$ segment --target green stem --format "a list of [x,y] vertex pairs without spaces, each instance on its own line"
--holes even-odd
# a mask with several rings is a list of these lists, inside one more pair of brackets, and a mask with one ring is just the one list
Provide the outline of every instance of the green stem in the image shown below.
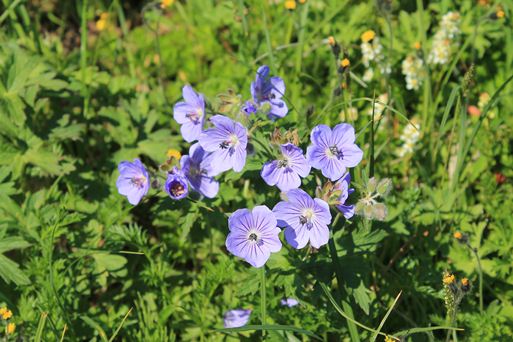
[[86,79],[87,55],[87,37],[88,33],[87,26],[87,16],[88,0],[82,0],[81,17],[81,33],[80,56],[81,82],[82,82],[84,100],[83,101],[83,115],[86,119],[88,117],[89,101],[89,90],[86,84],[85,85]]
[[[344,298],[347,294],[343,287],[343,277],[340,272],[341,268],[335,243],[332,235],[329,240],[328,244],[332,261],[336,276],[338,285],[338,290],[341,298]],[[354,321],[354,317],[351,305],[347,301],[342,299],[342,306],[345,313],[349,318],[346,317],[348,326],[348,329],[351,336],[351,340],[354,341],[359,342],[360,338]],[[340,214],[338,214],[335,219],[332,227],[334,227],[340,216]]]
[[[265,267],[264,265],[261,269],[261,279],[260,286],[261,284],[260,290],[261,294],[260,292],[261,301],[260,306],[261,322],[262,326],[266,326],[266,280],[265,271]],[[263,329],[262,331],[262,337],[266,336],[265,335],[265,331]]]
[[2,14],[0,17],[0,24],[4,23],[3,22],[11,12],[12,11],[13,11],[16,6],[21,3],[22,0],[14,0],[9,6]]
[[474,254],[476,258],[477,262],[477,266],[479,278],[479,302],[480,314],[483,314],[484,305],[483,304],[483,275],[481,263],[479,255],[477,249],[475,249],[470,246],[469,247]]

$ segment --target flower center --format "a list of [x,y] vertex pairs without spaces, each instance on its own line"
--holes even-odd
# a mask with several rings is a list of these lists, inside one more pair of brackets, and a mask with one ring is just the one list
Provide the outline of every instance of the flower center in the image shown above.
[[260,235],[256,230],[252,229],[247,236],[248,243],[249,242],[253,244],[261,245],[263,242],[259,235]]
[[143,188],[147,180],[145,176],[143,175],[139,175],[141,176],[135,176],[131,178],[131,184],[136,187],[140,189]]
[[327,156],[330,157],[335,157],[339,159],[343,159],[343,155],[342,151],[340,151],[336,145],[332,145],[334,146],[330,146],[326,151]]
[[301,225],[305,225],[306,223],[307,229],[311,229],[313,226],[312,219],[313,219],[315,215],[313,209],[309,208],[307,208],[303,210],[302,214],[299,218],[300,223]]
[[169,190],[171,194],[175,197],[178,197],[182,195],[186,192],[185,188],[182,183],[178,181],[173,181],[169,186]]
[[186,114],[186,117],[190,119],[189,120],[195,124],[199,124],[201,119],[203,115],[203,111],[200,109],[195,110],[197,111],[191,112]]
[[226,149],[231,148],[238,144],[239,143],[239,139],[237,135],[233,134],[230,134],[227,140],[223,141],[220,145],[221,150],[222,149]]
[[286,158],[278,160],[278,164],[277,162],[279,168],[286,167],[289,165],[289,160]]

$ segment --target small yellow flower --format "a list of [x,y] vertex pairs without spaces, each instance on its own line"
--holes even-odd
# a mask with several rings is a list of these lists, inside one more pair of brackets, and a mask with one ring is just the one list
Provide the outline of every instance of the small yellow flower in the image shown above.
[[466,287],[467,286],[469,285],[469,281],[468,278],[463,278],[461,281],[462,285]]
[[5,320],[7,320],[11,318],[13,314],[11,313],[13,312],[7,309],[2,313],[2,318]]
[[455,238],[459,240],[462,239],[463,236],[461,232],[458,231],[454,233],[453,236]]
[[177,160],[179,160],[181,158],[181,154],[178,150],[174,149],[169,149],[167,152],[167,156],[169,159],[173,158]]
[[336,42],[333,36],[329,36],[328,39],[328,43],[330,46],[334,46],[336,43]]
[[161,0],[160,6],[163,10],[164,9],[171,6],[174,2],[174,0]]
[[500,19],[505,17],[505,12],[501,9],[499,9],[496,13],[497,18],[499,18]]
[[365,31],[361,36],[361,40],[365,43],[366,43],[374,39],[376,35],[374,31],[372,30],[367,30],[369,31]]
[[455,276],[453,274],[449,274],[449,273],[445,275],[443,279],[443,283],[446,285],[449,285],[455,282]]
[[292,10],[296,9],[296,1],[294,0],[287,0],[284,5],[287,10]]
[[389,336],[386,336],[385,338],[385,342],[395,342],[396,340]]
[[341,62],[340,65],[344,68],[348,67],[350,64],[350,60],[348,58],[344,58]]
[[15,331],[16,327],[15,323],[11,323],[7,324],[6,330],[6,334],[13,334]]
[[108,23],[109,15],[107,12],[105,12],[101,14],[99,20],[97,21],[96,22],[95,26],[98,31],[102,31],[106,28]]
[[417,51],[418,50],[421,48],[421,43],[417,41],[417,42],[414,43],[414,47]]

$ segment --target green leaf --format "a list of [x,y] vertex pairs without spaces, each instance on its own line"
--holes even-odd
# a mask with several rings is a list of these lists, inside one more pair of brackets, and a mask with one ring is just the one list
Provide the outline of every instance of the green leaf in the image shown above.
[[81,319],[88,325],[94,329],[99,333],[100,337],[103,342],[109,342],[107,336],[105,332],[100,325],[90,318],[86,316],[80,316]]
[[17,285],[26,285],[30,283],[30,279],[21,271],[18,264],[4,256],[5,255],[0,255],[0,277],[4,279],[8,284],[12,282]]
[[20,237],[8,237],[1,240],[0,241],[0,254],[14,249],[21,249],[30,246],[30,245],[31,244],[24,240]]

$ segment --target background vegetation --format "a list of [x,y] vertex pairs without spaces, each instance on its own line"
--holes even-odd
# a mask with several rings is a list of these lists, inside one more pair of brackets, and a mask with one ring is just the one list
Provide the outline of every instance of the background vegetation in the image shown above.
[[[310,333],[324,340],[371,340],[376,330],[410,341],[457,339],[467,341],[505,341],[513,339],[513,215],[513,141],[512,88],[507,83],[513,74],[513,31],[510,18],[513,8],[510,1],[381,1],[311,0],[294,2],[294,9],[286,9],[285,1],[203,0],[153,2],[110,0],[3,0],[0,12],[0,303],[12,310],[16,330],[5,337],[14,340],[121,340],[156,341],[191,340],[311,340]],[[392,179],[393,189],[384,200],[389,212],[384,221],[371,220],[364,215],[331,226],[338,259],[329,248],[296,251],[287,246],[267,262],[266,302],[261,300],[259,272],[226,252],[227,214],[239,208],[279,201],[279,191],[265,185],[258,174],[262,163],[249,161],[244,172],[223,175],[219,195],[213,200],[174,202],[162,194],[153,195],[134,208],[116,191],[117,163],[137,157],[156,169],[165,159],[168,148],[188,152],[172,114],[173,104],[180,99],[182,85],[191,84],[215,104],[217,95],[232,89],[246,99],[257,68],[264,63],[284,79],[290,112],[278,125],[298,129],[304,144],[311,128],[318,123],[352,122],[365,155],[353,178],[358,191],[349,198],[354,202],[364,196],[369,177]],[[441,17],[449,11],[460,12],[460,33],[454,40],[449,62],[423,68],[424,80],[419,90],[408,90],[400,66],[408,54],[428,56]],[[267,324],[294,326],[264,333],[250,327],[238,332],[220,331],[224,312],[236,308],[253,308],[250,325],[258,325],[262,302],[267,306]],[[365,82],[360,35],[372,28],[383,44],[383,62],[390,66],[390,75],[383,74],[374,66],[374,79]],[[447,317],[447,286],[442,280],[445,271],[455,274],[455,284],[468,277],[470,286],[453,319]],[[409,120],[421,133],[410,154],[397,155],[405,140],[400,137]],[[350,61],[350,72],[340,74],[327,37],[334,36]],[[382,120],[371,120],[373,98],[388,93]],[[454,326],[465,330],[454,332],[443,330],[396,333],[407,329],[434,326]],[[290,309],[279,304],[284,297],[298,298],[300,305]],[[479,104],[481,94],[487,92],[491,98],[487,105]],[[365,329],[345,319],[341,312],[371,329]],[[317,181],[312,175],[305,181],[313,186]]]

